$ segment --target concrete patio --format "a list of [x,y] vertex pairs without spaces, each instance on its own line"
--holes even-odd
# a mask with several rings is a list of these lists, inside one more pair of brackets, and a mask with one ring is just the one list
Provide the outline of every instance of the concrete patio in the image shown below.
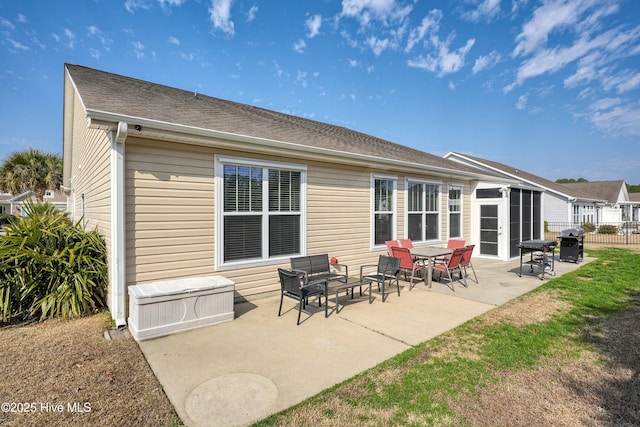
[[[376,365],[420,343],[430,339],[515,298],[543,284],[537,269],[531,275],[527,266],[523,267],[523,276],[519,277],[519,260],[507,262],[474,258],[473,262],[480,283],[469,280],[466,288],[456,281],[453,291],[447,284],[434,281],[431,290],[421,281],[409,292],[409,282],[400,279],[401,297],[392,289],[386,301],[382,304],[380,294],[374,290],[374,302],[369,306],[366,294],[353,300],[342,297],[340,314],[333,313],[333,300],[330,304],[329,318],[324,318],[324,309],[319,309],[314,301],[302,315],[302,324],[296,327],[297,301],[286,298],[283,305],[283,316],[277,317],[280,295],[235,305],[235,321],[141,342],[140,347],[183,422],[189,426],[244,426],[298,403],[317,393]],[[556,276],[572,271],[592,260],[587,258],[579,264],[555,261]]]

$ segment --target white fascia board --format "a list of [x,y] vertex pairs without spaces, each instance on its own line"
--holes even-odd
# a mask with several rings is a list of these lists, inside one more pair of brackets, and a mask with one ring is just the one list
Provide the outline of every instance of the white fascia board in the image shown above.
[[[407,161],[387,159],[363,154],[359,154],[323,148],[307,146],[288,142],[188,126],[153,120],[139,117],[127,116],[96,110],[87,110],[87,114],[91,127],[107,130],[115,130],[119,122],[126,121],[130,126],[129,136],[151,137],[152,135],[176,142],[209,146],[223,146],[221,140],[232,142],[245,142],[264,147],[271,155],[275,150],[281,152],[295,152],[304,153],[320,160],[331,158],[336,160],[340,159],[349,163],[358,163],[369,166],[373,163],[379,164],[386,167],[393,166],[415,171],[419,171],[444,177],[503,181],[499,178],[480,173],[453,170],[445,167],[431,166]],[[138,136],[134,131],[135,125],[140,125],[142,129]],[[231,144],[228,148],[235,148]]]

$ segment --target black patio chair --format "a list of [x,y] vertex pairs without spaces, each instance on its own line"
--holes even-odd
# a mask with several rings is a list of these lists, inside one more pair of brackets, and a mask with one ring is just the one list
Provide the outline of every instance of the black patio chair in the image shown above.
[[325,283],[304,285],[305,274],[302,272],[295,272],[279,268],[278,270],[281,286],[281,298],[278,316],[281,316],[281,311],[284,297],[286,296],[299,301],[297,325],[300,324],[301,311],[306,306],[309,297],[318,295],[319,307],[322,307],[322,297],[325,291],[324,284]]
[[[398,278],[400,271],[400,267],[401,259],[399,258],[382,255],[379,255],[378,265],[363,265],[360,269],[360,279],[368,279],[378,284],[378,289],[382,291],[382,301],[386,301],[385,288],[387,284],[392,285],[394,281],[396,283],[398,296],[400,296],[399,280]],[[364,269],[373,267],[377,267],[376,273],[364,273]]]

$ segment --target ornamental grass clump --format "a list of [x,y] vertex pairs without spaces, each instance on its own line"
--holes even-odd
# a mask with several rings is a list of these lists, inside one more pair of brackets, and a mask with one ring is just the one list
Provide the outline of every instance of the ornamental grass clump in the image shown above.
[[0,237],[0,321],[5,322],[25,319],[36,316],[42,319],[57,317],[77,317],[105,306],[107,280],[106,247],[104,240],[97,231],[85,231],[80,222],[73,224],[65,214],[49,204],[29,203],[25,207],[25,216],[12,221],[4,227],[6,235]]

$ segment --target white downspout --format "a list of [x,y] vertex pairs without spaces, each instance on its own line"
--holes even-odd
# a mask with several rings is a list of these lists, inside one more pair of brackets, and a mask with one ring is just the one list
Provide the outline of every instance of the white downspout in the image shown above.
[[125,143],[128,133],[128,126],[126,122],[119,122],[115,139],[112,132],[111,151],[111,249],[111,304],[112,316],[117,328],[126,327],[126,294],[127,290],[126,283],[125,223],[125,176],[124,165]]

